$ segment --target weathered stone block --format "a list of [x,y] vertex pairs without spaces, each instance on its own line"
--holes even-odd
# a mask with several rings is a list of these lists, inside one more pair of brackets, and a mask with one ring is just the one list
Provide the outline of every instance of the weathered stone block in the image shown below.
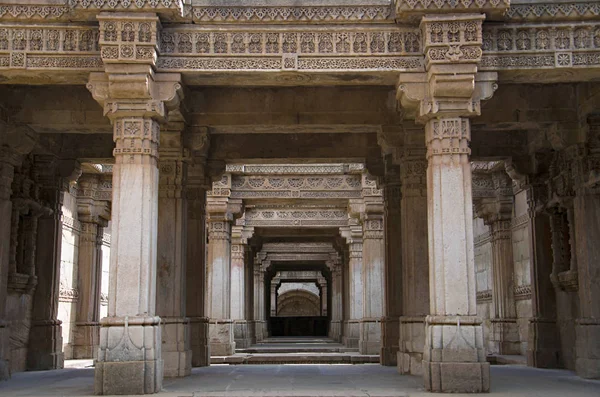
[[489,363],[469,363],[447,362],[440,363],[434,362],[424,362],[423,365],[426,390],[433,392],[468,393],[474,393],[489,392],[490,387],[489,368]]
[[103,362],[96,362],[95,379],[95,390],[96,394],[109,395],[126,395],[151,394],[159,392],[162,387],[162,360],[150,360],[148,361]]

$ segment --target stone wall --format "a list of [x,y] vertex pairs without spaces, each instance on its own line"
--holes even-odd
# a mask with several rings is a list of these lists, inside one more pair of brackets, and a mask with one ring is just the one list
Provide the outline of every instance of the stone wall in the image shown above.
[[77,287],[78,254],[79,242],[79,238],[81,231],[81,225],[78,220],[77,207],[77,194],[76,189],[72,187],[69,192],[64,192],[64,199],[62,209],[62,237],[60,271],[60,286],[59,297],[58,318],[62,323],[63,350],[65,355],[65,359],[69,359],[73,358],[72,348],[73,336],[73,330],[75,326],[75,318],[77,302],[79,298],[79,291]]

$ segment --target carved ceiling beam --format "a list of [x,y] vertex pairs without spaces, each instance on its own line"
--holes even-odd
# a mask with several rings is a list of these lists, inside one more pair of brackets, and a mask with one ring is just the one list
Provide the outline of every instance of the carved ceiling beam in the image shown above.
[[407,19],[405,18],[414,19],[424,16],[422,15],[443,14],[474,13],[485,13],[490,19],[501,19],[510,6],[510,0],[409,0],[396,0],[396,16],[397,20]]

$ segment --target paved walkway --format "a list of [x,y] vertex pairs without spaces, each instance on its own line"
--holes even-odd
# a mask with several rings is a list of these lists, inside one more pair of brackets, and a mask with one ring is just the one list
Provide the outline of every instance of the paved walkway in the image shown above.
[[[157,395],[163,397],[221,397],[225,396],[240,397],[276,396],[295,397],[343,396],[358,397],[431,397],[436,395],[424,392],[421,378],[398,375],[395,368],[370,364],[360,365],[243,365],[237,366],[219,365],[203,368],[194,368],[191,376],[181,379],[165,379],[163,392]],[[517,366],[492,366],[492,395],[507,397],[600,397],[600,381],[584,380],[575,376],[572,372],[561,370],[543,370]],[[18,397],[23,396],[93,396],[93,368],[86,367],[91,361],[69,361],[64,370],[16,373],[10,381],[0,383],[0,396]],[[455,394],[454,397],[470,395]]]

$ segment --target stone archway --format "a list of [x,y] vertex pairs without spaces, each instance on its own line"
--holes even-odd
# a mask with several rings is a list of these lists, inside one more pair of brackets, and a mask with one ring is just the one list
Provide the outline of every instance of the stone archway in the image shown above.
[[320,297],[306,290],[296,289],[294,290],[286,291],[278,297],[277,304],[277,316],[284,317],[319,316],[321,311],[320,306]]

